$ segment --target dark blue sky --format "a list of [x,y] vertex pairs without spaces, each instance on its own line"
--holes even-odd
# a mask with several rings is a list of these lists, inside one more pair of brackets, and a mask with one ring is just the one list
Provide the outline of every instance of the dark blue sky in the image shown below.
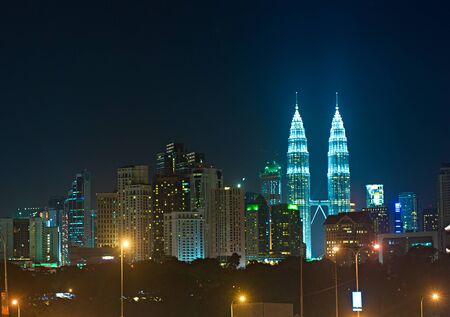
[[334,92],[340,91],[340,104],[349,142],[353,197],[361,206],[364,202],[364,183],[384,183],[390,202],[398,191],[417,191],[423,206],[435,202],[436,175],[441,161],[450,161],[450,30],[449,9],[444,2],[422,1],[299,1],[288,3],[277,1],[262,1],[251,3],[231,2],[147,1],[151,3],[124,1],[87,1],[52,4],[36,1],[28,5],[14,1],[0,4],[0,119],[2,151],[0,157],[2,172],[0,214],[7,215],[20,206],[44,205],[49,196],[66,192],[75,173],[82,168],[92,170],[95,191],[114,190],[116,167],[124,164],[147,163],[154,169],[154,154],[171,141],[185,142],[190,149],[206,152],[208,161],[223,169],[226,180],[233,184],[241,177],[247,177],[250,189],[256,189],[258,173],[265,161],[278,156],[284,166],[289,126],[294,109],[295,90],[300,90],[301,111],[309,143],[313,198],[326,198],[327,141],[334,108]]

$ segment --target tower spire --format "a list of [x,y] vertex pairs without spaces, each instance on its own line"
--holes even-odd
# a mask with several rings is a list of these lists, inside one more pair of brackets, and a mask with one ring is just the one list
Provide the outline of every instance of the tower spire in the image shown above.
[[298,110],[298,93],[296,90],[296,97],[295,110]]
[[336,92],[336,102],[335,109],[338,110],[339,110],[338,97],[338,92]]

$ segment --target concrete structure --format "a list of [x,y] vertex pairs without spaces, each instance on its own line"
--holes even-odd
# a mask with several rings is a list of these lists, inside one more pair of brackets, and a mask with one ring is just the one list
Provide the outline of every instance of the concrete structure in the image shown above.
[[299,214],[300,211],[298,205],[288,204],[278,204],[273,206],[271,215],[272,223],[271,237],[272,245],[271,255],[278,258],[281,258],[289,256],[297,256],[304,255],[304,245],[302,239],[302,227],[302,221]]
[[285,303],[236,303],[232,305],[231,310],[231,317],[293,317],[293,305]]
[[149,259],[151,256],[152,243],[151,238],[151,188],[148,177],[148,166],[144,165],[136,165],[134,166],[127,166],[119,168],[117,174],[117,182],[119,210],[119,241],[126,239],[130,241],[130,247],[126,251],[127,261],[140,261]]
[[96,197],[97,229],[97,247],[101,248],[108,247],[114,248],[119,246],[119,242],[118,209],[118,194],[115,192],[104,192],[102,193],[96,193]]
[[205,258],[204,239],[205,229],[204,231],[205,223],[202,212],[196,212],[184,211],[182,212],[172,212],[164,214],[164,253],[169,256],[174,256],[180,261],[191,262],[197,259]]
[[418,214],[417,195],[412,192],[404,192],[398,194],[398,202],[400,206],[403,228],[403,232],[419,232]]
[[30,259],[30,234],[29,230],[30,224],[30,219],[13,219],[13,258],[18,259]]
[[369,213],[372,220],[373,226],[373,230],[375,234],[380,234],[389,233],[390,231],[390,224],[388,211],[386,206],[379,206],[377,207],[371,207],[363,208],[362,210],[363,212],[367,212]]
[[363,262],[372,255],[370,247],[375,241],[375,235],[373,231],[373,225],[369,212],[362,212],[345,213],[341,213],[337,215],[332,215],[328,216],[324,224],[326,237],[326,257],[334,259],[336,255],[332,248],[337,247],[343,250],[339,254],[338,261],[344,264],[349,264],[354,263],[354,257],[352,252],[347,252],[347,249],[351,249],[355,252],[364,247],[364,251],[361,251],[359,259]]
[[379,263],[387,263],[393,260],[395,257],[404,255],[408,252],[410,248],[415,247],[421,246],[426,247],[430,247],[436,249],[442,249],[440,238],[438,232],[406,232],[408,233],[392,234],[382,234],[377,236],[377,241],[381,246],[381,250],[379,253]]

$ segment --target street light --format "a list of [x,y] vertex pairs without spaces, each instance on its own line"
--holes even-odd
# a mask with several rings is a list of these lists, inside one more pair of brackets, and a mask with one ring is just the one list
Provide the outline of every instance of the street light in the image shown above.
[[[433,301],[438,301],[440,299],[440,295],[438,293],[434,292],[428,297]],[[419,316],[424,317],[424,312],[423,305],[424,299],[427,297],[425,296],[421,298],[420,307],[420,311],[421,315]]]
[[[1,239],[3,244],[4,266],[4,289],[6,297],[5,299],[7,303],[9,301],[8,284],[7,264],[7,244],[6,237],[3,232],[0,235],[0,239]],[[7,314],[9,314],[9,309],[7,306]]]
[[[238,297],[238,301],[241,303],[245,303],[247,301],[247,297],[245,295],[241,295]],[[234,304],[236,300],[234,299],[233,299],[230,306],[231,316],[231,317],[235,317],[234,316],[233,304]]]
[[[366,246],[360,247],[355,253],[355,250],[351,248],[342,248],[337,246],[333,247],[333,251],[337,253],[340,249],[344,249],[349,250],[354,254],[355,258],[355,273],[356,287],[356,291],[359,292],[359,265],[358,261],[360,252],[365,249],[367,249],[371,247],[372,249],[377,251],[381,248],[380,244],[377,243],[371,246]],[[360,311],[357,311],[357,316],[359,317],[360,315]]]
[[334,253],[335,257],[334,265],[335,271],[334,269],[335,277],[335,316],[338,317],[339,317],[338,298],[338,284],[337,265],[337,254],[339,251],[340,250],[339,247],[335,246],[332,249]]
[[13,306],[17,306],[17,317],[20,317],[21,313],[20,315],[20,305],[18,300],[17,299],[13,299],[11,303],[12,303]]
[[120,253],[121,271],[121,295],[120,299],[121,313],[120,317],[124,317],[124,274],[123,270],[124,264],[123,260],[124,256],[124,249],[128,248],[130,244],[128,240],[125,240],[121,242],[120,246],[120,250],[121,254]]

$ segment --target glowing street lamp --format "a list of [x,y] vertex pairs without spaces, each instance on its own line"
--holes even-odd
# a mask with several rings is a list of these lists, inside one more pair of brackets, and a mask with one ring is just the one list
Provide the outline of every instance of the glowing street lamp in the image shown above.
[[17,299],[13,299],[11,303],[12,303],[13,306],[17,306],[17,317],[20,317],[20,305],[18,300]]
[[[237,299],[240,303],[244,303],[247,302],[247,297],[244,295],[240,295]],[[236,299],[232,299],[234,300],[232,301],[230,307],[231,313],[231,317],[235,317],[234,316],[233,304],[235,303]]]
[[124,262],[123,263],[124,255],[124,249],[125,249],[129,248],[130,244],[128,240],[123,240],[120,245],[120,249],[121,253],[120,257],[121,269],[121,294],[120,301],[121,309],[121,313],[120,317],[124,317],[124,274],[123,270]]
[[[438,293],[434,292],[428,297],[433,301],[439,301],[440,297],[440,295]],[[421,315],[419,316],[423,317],[424,315],[423,303],[426,296],[425,296],[421,298],[420,307],[420,311]]]

